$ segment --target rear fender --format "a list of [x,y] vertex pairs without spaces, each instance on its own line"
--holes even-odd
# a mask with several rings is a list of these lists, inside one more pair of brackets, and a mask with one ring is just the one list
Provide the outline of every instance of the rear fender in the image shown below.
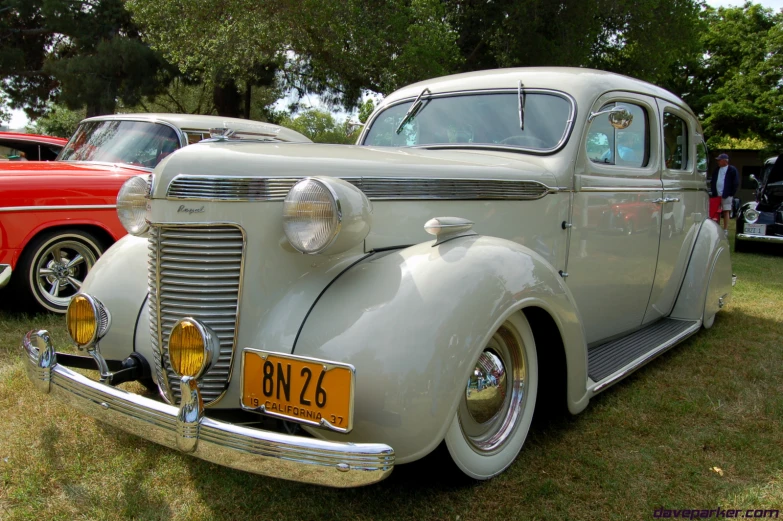
[[586,405],[586,353],[583,330],[573,299],[558,273],[542,257],[517,243],[493,237],[473,236],[450,240],[433,247],[433,242],[422,243],[403,250],[379,254],[351,268],[330,286],[308,316],[295,347],[294,354],[348,363],[356,368],[354,431],[345,436],[318,429],[308,429],[316,436],[343,441],[377,441],[393,445],[399,463],[424,457],[442,441],[476,361],[493,333],[511,314],[529,306],[541,307],[553,317],[563,341],[567,368],[567,403],[572,413],[580,412]]
[[677,300],[671,314],[671,318],[687,320],[703,320],[705,328],[710,328],[718,310],[728,304],[731,298],[732,269],[728,242],[721,227],[714,221],[708,219],[702,223]]

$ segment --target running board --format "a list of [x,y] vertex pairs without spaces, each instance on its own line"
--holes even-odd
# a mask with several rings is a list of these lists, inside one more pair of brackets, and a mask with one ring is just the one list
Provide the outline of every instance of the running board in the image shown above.
[[659,355],[698,331],[701,326],[701,320],[693,321],[678,320],[666,318],[658,321],[629,335],[593,348],[588,351],[588,374],[591,380],[595,383],[588,388],[592,395],[596,394],[627,376]]

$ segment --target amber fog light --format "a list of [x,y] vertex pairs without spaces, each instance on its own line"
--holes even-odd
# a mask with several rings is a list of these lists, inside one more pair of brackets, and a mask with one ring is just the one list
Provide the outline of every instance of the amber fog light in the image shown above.
[[89,347],[105,335],[110,325],[110,316],[104,305],[97,299],[86,294],[77,294],[71,300],[67,309],[66,320],[68,332],[75,344],[80,348]]
[[173,328],[169,340],[169,357],[172,368],[177,375],[198,378],[208,369],[213,359],[217,358],[219,351],[219,342],[217,337],[211,329],[192,318],[185,318],[177,322]]

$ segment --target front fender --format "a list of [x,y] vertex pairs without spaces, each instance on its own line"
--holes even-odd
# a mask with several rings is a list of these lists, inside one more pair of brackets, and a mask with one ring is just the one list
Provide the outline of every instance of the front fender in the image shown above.
[[108,359],[123,360],[134,350],[134,337],[138,316],[147,295],[147,276],[148,242],[147,238],[126,235],[106,251],[98,260],[88,274],[81,288],[82,292],[98,298],[107,308],[111,316],[111,325],[100,345],[103,356]]
[[[528,306],[544,308],[555,321],[564,343],[568,376],[568,406],[573,413],[586,407],[586,352],[583,330],[572,296],[555,270],[539,255],[517,243],[493,237],[471,236],[448,241],[436,246],[429,242],[392,252],[382,253],[353,267],[333,283],[314,307],[303,327],[295,347],[295,354],[349,363],[356,368],[354,429],[348,436],[317,429],[308,429],[316,436],[347,441],[373,440],[393,445],[399,462],[413,461],[427,454],[443,439],[475,363],[490,337],[509,315]],[[550,346],[538,346],[539,351]]]
[[703,320],[706,328],[711,327],[711,321],[719,309],[727,304],[731,297],[732,269],[728,242],[721,227],[714,220],[708,219],[702,223],[676,303],[671,314],[671,318],[687,320]]

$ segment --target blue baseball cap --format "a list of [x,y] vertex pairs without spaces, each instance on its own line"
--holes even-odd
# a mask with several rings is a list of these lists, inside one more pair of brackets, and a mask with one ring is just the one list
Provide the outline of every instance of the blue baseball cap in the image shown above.
[[729,160],[729,156],[725,153],[722,153],[715,159],[720,160]]

